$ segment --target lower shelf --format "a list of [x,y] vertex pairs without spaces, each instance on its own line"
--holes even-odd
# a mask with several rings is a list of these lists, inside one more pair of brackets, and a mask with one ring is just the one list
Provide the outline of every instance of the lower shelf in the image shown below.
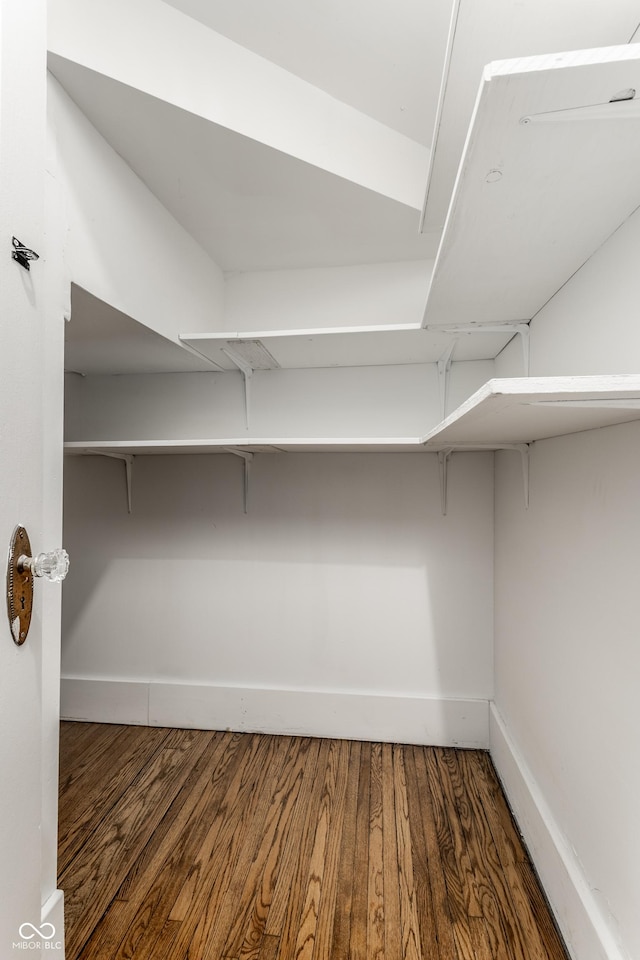
[[497,449],[506,444],[519,444],[640,419],[640,374],[612,376],[557,377],[492,379],[488,382],[430,432],[418,437],[303,438],[271,437],[187,439],[83,440],[64,443],[66,454],[167,455],[234,453],[319,452],[407,452],[436,451],[450,447],[478,445],[479,449]]

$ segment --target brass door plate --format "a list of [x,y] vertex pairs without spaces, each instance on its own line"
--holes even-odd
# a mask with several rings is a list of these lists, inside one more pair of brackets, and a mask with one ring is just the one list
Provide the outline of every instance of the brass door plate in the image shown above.
[[19,563],[19,557],[24,556],[31,557],[32,553],[29,539],[26,529],[19,524],[14,530],[10,545],[7,572],[7,608],[12,637],[17,646],[23,644],[27,637],[31,621],[33,602],[33,575],[30,569],[22,567]]

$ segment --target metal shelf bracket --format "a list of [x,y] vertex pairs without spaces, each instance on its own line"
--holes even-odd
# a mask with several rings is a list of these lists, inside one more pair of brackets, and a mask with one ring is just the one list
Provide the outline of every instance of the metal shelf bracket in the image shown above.
[[441,511],[443,516],[446,516],[447,512],[448,473],[448,464],[450,456],[454,451],[449,448],[438,452],[440,487]]
[[521,454],[525,507],[527,509],[529,508],[530,496],[530,444],[528,443],[514,445],[514,449],[517,449]]
[[244,514],[248,514],[249,499],[250,477],[251,464],[254,458],[254,454],[236,447],[223,447],[225,451],[234,455],[240,458],[244,461],[243,468],[243,510]]
[[85,451],[88,454],[102,456],[122,461],[125,465],[125,476],[127,495],[127,501],[128,513],[132,514],[132,487],[133,471],[134,455],[121,454],[95,449]]
[[530,473],[530,443],[481,444],[457,443],[438,451],[441,507],[443,516],[447,516],[448,474],[448,465],[451,455],[455,452],[477,452],[481,451],[492,452],[498,450],[511,450],[519,453],[521,458],[524,497],[525,509],[529,508],[530,485],[529,481]]
[[446,408],[448,389],[448,378],[453,360],[453,356],[457,342],[457,337],[454,337],[452,342],[443,353],[437,363],[438,380],[440,401],[441,419],[444,420],[446,416]]
[[251,381],[254,371],[253,367],[241,356],[229,346],[221,350],[240,371],[243,377],[244,383],[245,416],[246,428],[250,430],[250,417]]
[[[451,336],[468,335],[486,333],[510,333],[520,336],[523,360],[524,376],[529,376],[530,366],[530,328],[528,323],[523,322],[515,323],[477,324],[463,324],[447,326],[433,325],[426,328],[450,334]],[[438,371],[440,374],[440,364],[447,355],[446,350],[438,364]],[[450,351],[453,352],[453,346]]]

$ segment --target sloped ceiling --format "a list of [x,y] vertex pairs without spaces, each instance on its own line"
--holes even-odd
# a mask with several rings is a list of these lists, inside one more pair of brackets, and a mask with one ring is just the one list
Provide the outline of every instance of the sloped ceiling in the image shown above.
[[451,13],[451,0],[385,0],[268,0],[166,0],[170,5],[255,53],[271,61],[356,109],[425,146],[431,145],[444,60],[444,52]]
[[416,208],[271,147],[80,65],[51,54],[50,69],[97,129],[161,201],[168,210],[226,272],[303,267],[313,267],[421,259],[435,255],[434,238],[418,234],[419,213]]
[[[49,68],[87,117],[168,210],[224,271],[235,272],[432,259],[437,252],[484,63],[497,58],[629,42],[639,31],[636,0],[616,0],[594,5],[587,18],[580,0],[334,0],[49,0]],[[453,285],[466,284],[466,265],[455,274]]]
[[92,123],[175,217],[225,271],[239,271],[433,258],[440,235],[420,235],[419,224],[429,158],[427,143],[433,123],[446,43],[451,0],[336,3],[252,2],[191,4],[183,0],[170,4],[157,0],[50,0],[50,69]]

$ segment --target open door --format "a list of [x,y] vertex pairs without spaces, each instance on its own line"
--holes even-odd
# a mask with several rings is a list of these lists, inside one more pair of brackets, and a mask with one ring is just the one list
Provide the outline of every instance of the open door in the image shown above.
[[[13,530],[20,523],[28,530],[33,555],[61,546],[62,346],[62,287],[51,201],[45,202],[46,163],[46,0],[0,0],[0,547],[3,585],[6,559]],[[60,585],[35,578],[33,611],[29,631],[12,616],[14,638],[4,602],[0,622],[0,957],[7,960],[25,950],[32,956],[64,957],[62,897],[56,893],[56,827]],[[24,596],[13,597],[18,610],[23,609]],[[15,249],[19,243],[40,256],[36,261],[29,251]]]

